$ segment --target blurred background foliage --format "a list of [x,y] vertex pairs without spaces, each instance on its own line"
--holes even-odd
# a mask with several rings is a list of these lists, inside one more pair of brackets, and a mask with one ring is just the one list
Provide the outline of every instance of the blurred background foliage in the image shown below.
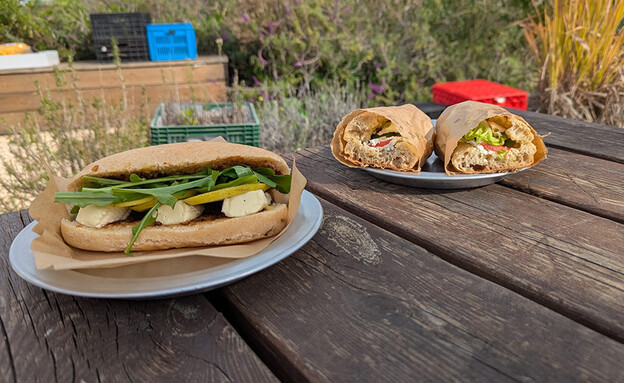
[[430,0],[239,0],[189,1],[139,0],[122,1],[110,0],[0,0],[0,41],[23,41],[39,49],[58,49],[65,59],[73,54],[75,60],[94,59],[91,46],[89,14],[99,12],[149,12],[153,22],[191,22],[196,30],[199,54],[214,54],[221,51],[229,57],[232,76],[235,68],[240,79],[252,86],[267,81],[289,91],[303,92],[328,82],[367,89],[371,104],[392,104],[397,102],[431,99],[431,85],[437,82],[477,78],[483,78],[534,91],[538,82],[537,71],[519,23],[542,4],[520,0],[456,0],[452,1]]

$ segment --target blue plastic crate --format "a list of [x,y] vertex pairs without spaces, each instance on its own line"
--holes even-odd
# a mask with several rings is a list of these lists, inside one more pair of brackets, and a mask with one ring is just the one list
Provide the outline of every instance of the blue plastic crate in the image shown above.
[[197,59],[197,49],[195,32],[191,23],[183,23],[181,24],[147,24],[146,28],[149,53],[151,61],[168,61],[172,60]]

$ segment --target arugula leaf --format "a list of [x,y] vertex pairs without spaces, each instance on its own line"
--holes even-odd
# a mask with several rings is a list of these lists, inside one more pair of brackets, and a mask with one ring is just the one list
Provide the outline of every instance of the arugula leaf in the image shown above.
[[229,182],[223,183],[216,185],[209,189],[203,188],[198,190],[199,193],[205,193],[209,191],[213,191],[230,187],[235,186],[246,184],[256,183],[258,182],[258,178],[256,174],[252,174],[252,175],[241,177]]
[[291,182],[291,175],[276,175],[273,169],[267,168],[254,168],[253,170],[258,177],[258,181],[266,184],[277,189],[280,193],[287,194],[290,192]]
[[138,237],[141,231],[146,227],[154,224],[156,220],[157,216],[157,210],[161,203],[157,202],[145,215],[138,225],[134,226],[132,230],[133,235],[131,240],[124,252],[129,256],[133,256],[130,252],[131,249]]
[[236,165],[229,168],[223,170],[220,175],[220,179],[235,179],[246,176],[253,175],[253,171],[250,167],[241,165]]
[[79,212],[80,207],[78,206],[73,206],[70,212],[70,214],[75,215]]
[[136,183],[147,180],[145,178],[141,178],[141,177],[134,173],[132,173],[129,178],[130,182],[132,183]]
[[54,202],[73,205],[80,207],[84,207],[88,205],[106,206],[119,201],[117,197],[110,193],[99,193],[77,192],[57,192],[55,195]]
[[213,171],[207,168],[195,174],[187,175],[181,175],[161,177],[161,178],[146,179],[142,181],[134,182],[129,182],[117,183],[111,186],[103,188],[83,188],[83,190],[89,192],[97,190],[115,189],[120,188],[132,187],[134,188],[138,186],[148,185],[158,183],[164,183],[183,180],[200,179],[212,175]]
[[157,200],[163,204],[171,206],[173,208],[177,200],[173,194],[180,191],[199,188],[209,188],[214,185],[214,181],[211,175],[198,180],[188,182],[162,188],[140,189],[113,189],[112,193],[116,195],[127,193],[136,193],[154,196]]

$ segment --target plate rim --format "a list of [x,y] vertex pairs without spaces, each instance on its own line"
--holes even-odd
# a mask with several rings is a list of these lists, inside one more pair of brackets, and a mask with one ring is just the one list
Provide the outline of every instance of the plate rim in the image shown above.
[[[322,206],[317,197],[305,189],[302,194],[301,203],[295,217],[304,214],[301,208],[305,201],[316,214],[317,218],[313,221],[304,220],[305,231],[302,237],[287,242],[289,245],[272,257],[262,262],[248,265],[242,270],[211,279],[201,283],[191,283],[185,286],[156,289],[152,291],[104,293],[77,291],[53,285],[36,278],[38,272],[69,273],[79,273],[74,270],[30,270],[29,276],[23,273],[23,267],[15,265],[17,254],[16,246],[20,237],[27,231],[31,231],[37,221],[32,222],[21,230],[12,241],[9,251],[9,262],[13,271],[25,281],[43,289],[58,293],[80,297],[107,299],[151,299],[178,296],[202,292],[221,287],[247,277],[255,273],[263,270],[275,264],[296,252],[314,237],[320,228],[324,214]],[[271,250],[273,242],[259,253],[247,258],[240,258],[243,262]],[[150,277],[151,281],[163,278],[171,278],[171,276],[160,276],[158,277]],[[107,278],[80,273],[87,278]],[[20,256],[33,256],[31,252]],[[283,235],[287,235],[291,225]],[[239,266],[240,263],[229,266],[231,267]]]

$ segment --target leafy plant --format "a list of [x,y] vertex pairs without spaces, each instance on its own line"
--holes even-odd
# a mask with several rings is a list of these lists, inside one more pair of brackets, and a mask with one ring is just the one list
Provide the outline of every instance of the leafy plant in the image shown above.
[[45,89],[38,88],[41,105],[36,114],[28,114],[24,122],[12,128],[9,143],[9,153],[2,156],[2,164],[7,175],[0,178],[0,208],[7,211],[25,208],[44,187],[48,178],[48,170],[54,174],[70,177],[88,164],[102,157],[121,151],[140,146],[144,146],[148,143],[147,120],[147,101],[144,93],[138,104],[131,103],[127,96],[121,68],[117,66],[118,74],[122,82],[122,96],[118,102],[107,101],[104,97],[100,98],[85,99],[77,86],[77,74],[71,66],[69,71],[55,70],[57,87],[64,87],[69,81],[74,92],[70,95],[62,92],[53,93]]
[[541,69],[541,80],[539,86],[541,101],[540,109],[548,113],[624,127],[624,111],[622,107],[622,97],[624,97],[624,75],[622,71],[624,60],[624,34],[621,27],[624,22],[624,2],[607,0],[594,1],[584,0],[554,0],[552,5],[537,13],[534,18],[527,19],[524,24],[526,40]]
[[185,125],[197,125],[198,123],[197,119],[195,115],[194,109],[192,109],[188,107],[186,107],[184,111],[180,115],[182,119],[182,123]]

